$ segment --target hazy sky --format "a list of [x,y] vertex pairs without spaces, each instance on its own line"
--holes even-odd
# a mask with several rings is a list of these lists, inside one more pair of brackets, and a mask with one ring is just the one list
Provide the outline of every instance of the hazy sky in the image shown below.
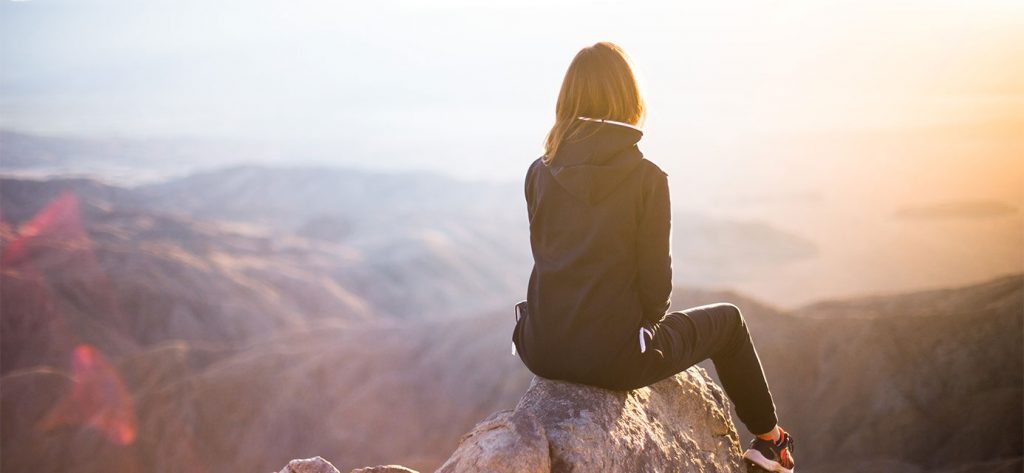
[[[617,42],[629,51],[640,68],[651,111],[644,143],[647,153],[675,174],[732,172],[700,159],[723,160],[735,144],[820,131],[886,130],[933,125],[1024,124],[1024,1],[791,1],[787,2],[575,1],[342,1],[188,0],[31,0],[0,2],[0,126],[26,131],[94,136],[210,136],[284,142],[298,159],[389,168],[426,168],[466,176],[518,178],[525,164],[538,156],[564,70],[578,48],[603,39]],[[746,167],[751,158],[733,158]]]
[[[749,2],[488,0],[484,1],[138,0],[0,0],[0,128],[98,138],[212,138],[258,142],[260,159],[391,169],[424,169],[463,177],[520,180],[541,149],[564,71],[579,48],[605,39],[621,44],[638,64],[650,111],[641,149],[670,174],[673,209],[727,218],[761,221],[814,242],[820,255],[741,288],[767,298],[783,285],[789,302],[835,293],[905,289],[928,283],[959,284],[1021,269],[1024,196],[1024,0],[892,0]],[[950,203],[996,202],[1013,210],[1003,217],[908,224],[893,217],[902,207]],[[254,160],[248,152],[215,152],[225,160]]]

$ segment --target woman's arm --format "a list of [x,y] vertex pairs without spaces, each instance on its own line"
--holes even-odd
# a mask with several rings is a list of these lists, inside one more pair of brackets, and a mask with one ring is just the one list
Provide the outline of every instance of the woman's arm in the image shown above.
[[668,181],[665,173],[658,168],[654,175],[654,182],[645,184],[643,194],[643,208],[639,222],[637,244],[638,266],[638,282],[643,311],[643,319],[649,323],[659,322],[664,316],[670,306],[670,299],[672,288],[672,275],[670,245],[671,227],[671,212]]

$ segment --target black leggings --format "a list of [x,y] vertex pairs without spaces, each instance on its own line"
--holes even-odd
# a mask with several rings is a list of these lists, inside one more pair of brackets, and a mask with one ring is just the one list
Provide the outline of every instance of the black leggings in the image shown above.
[[652,327],[653,337],[646,342],[646,352],[640,353],[638,340],[636,352],[623,358],[620,365],[603,371],[612,377],[604,381],[610,386],[628,389],[649,385],[680,372],[708,358],[712,360],[723,388],[735,405],[738,418],[752,434],[761,434],[771,431],[777,423],[776,409],[745,320],[740,310],[734,304],[718,303],[668,313],[660,323]]

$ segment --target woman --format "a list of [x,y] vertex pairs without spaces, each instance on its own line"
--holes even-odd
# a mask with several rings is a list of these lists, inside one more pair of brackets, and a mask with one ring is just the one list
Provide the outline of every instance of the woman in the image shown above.
[[525,365],[540,377],[578,382],[620,391],[646,386],[682,371],[707,358],[712,359],[724,389],[734,403],[740,420],[756,437],[743,457],[770,471],[791,473],[793,466],[793,438],[777,425],[775,407],[742,313],[732,304],[721,303],[668,313],[672,285],[669,190],[666,172],[645,158],[637,146],[646,109],[627,55],[617,45],[601,42],[581,50],[569,66],[556,105],[556,120],[545,141],[545,155],[533,162],[526,175],[525,190],[535,264],[529,283],[527,300],[518,304],[513,343]]

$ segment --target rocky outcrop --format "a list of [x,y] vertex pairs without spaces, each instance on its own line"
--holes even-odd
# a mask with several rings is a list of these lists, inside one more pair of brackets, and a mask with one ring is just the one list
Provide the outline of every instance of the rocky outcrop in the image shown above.
[[338,470],[329,462],[318,456],[313,458],[303,459],[298,459],[290,461],[279,473],[338,473]]
[[354,469],[349,473],[418,473],[417,471],[400,465],[383,465],[381,466],[367,467]]
[[458,448],[438,472],[445,473],[486,471],[499,472],[598,471],[676,471],[731,472],[740,471],[740,455],[737,432],[732,421],[726,396],[701,367],[693,367],[688,370],[648,387],[627,392],[617,392],[565,382],[536,378],[515,409],[499,412],[480,423],[460,441]]
[[[336,467],[326,460],[318,456],[313,458],[292,460],[286,467],[282,469],[279,473],[340,473]],[[349,473],[419,473],[414,470],[398,465],[384,465],[354,469]]]
[[[730,414],[729,401],[703,368],[695,366],[683,372],[647,387],[626,392],[607,390],[578,384],[535,377],[515,409],[496,412],[481,422],[460,440],[458,447],[436,473],[527,473],[585,471],[621,472],[718,472],[729,473],[741,471],[741,459],[737,433]],[[305,470],[290,466],[280,473],[332,473],[337,470],[321,470],[316,464]],[[355,470],[351,473],[390,472],[406,471],[396,466]]]

